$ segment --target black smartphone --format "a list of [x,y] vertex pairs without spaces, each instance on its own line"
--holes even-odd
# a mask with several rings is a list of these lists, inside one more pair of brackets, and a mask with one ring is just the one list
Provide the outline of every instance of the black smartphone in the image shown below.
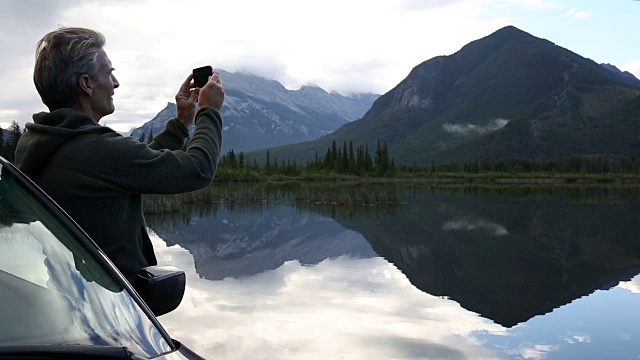
[[194,85],[199,88],[202,88],[207,82],[209,78],[213,73],[213,69],[212,66],[208,65],[206,66],[201,67],[194,69],[193,68],[193,73]]

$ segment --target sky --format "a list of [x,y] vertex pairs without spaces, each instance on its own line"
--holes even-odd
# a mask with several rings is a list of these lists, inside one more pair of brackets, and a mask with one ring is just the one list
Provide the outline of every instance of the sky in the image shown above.
[[101,123],[124,133],[151,119],[170,102],[191,69],[207,64],[231,72],[239,71],[278,81],[293,91],[303,85],[313,85],[348,96],[355,93],[386,93],[406,77],[413,67],[436,56],[453,54],[469,42],[482,38],[505,26],[511,25],[600,63],[609,63],[640,78],[640,0],[374,0],[240,0],[228,1],[206,0],[0,0],[0,126],[6,128],[15,120],[22,128],[35,112],[47,111],[35,89],[32,78],[36,43],[44,34],[61,26],[88,27],[102,32],[107,38],[105,49],[113,64],[120,87],[114,93],[115,113],[102,119]]

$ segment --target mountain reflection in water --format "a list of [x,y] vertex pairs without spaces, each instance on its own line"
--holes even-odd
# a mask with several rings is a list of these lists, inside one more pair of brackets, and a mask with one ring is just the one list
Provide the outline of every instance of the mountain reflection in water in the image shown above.
[[[186,318],[201,322],[208,341],[192,339],[207,354],[229,358],[243,358],[232,347],[240,341],[247,351],[262,351],[265,358],[429,358],[614,358],[640,355],[640,348],[631,340],[640,334],[635,328],[640,298],[636,295],[640,280],[629,281],[640,271],[640,244],[638,237],[640,202],[634,189],[575,188],[558,190],[525,188],[440,190],[422,188],[394,189],[402,194],[403,203],[389,211],[370,206],[357,210],[301,203],[248,206],[230,211],[224,204],[195,208],[184,214],[147,215],[148,226],[159,236],[154,240],[160,260],[193,269],[185,301],[175,312],[160,318],[171,330],[188,337],[194,327],[182,321]],[[187,249],[194,265],[179,265],[169,252]],[[607,292],[594,292],[614,287],[621,281],[626,283]],[[599,333],[612,338],[593,340]],[[240,323],[239,328],[221,326]]]

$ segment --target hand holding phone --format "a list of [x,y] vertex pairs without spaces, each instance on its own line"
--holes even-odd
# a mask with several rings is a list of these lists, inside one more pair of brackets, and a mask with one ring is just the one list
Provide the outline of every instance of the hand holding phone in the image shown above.
[[206,80],[204,85],[199,89],[198,104],[200,108],[205,107],[212,107],[219,111],[220,111],[224,101],[224,96],[225,96],[221,81],[218,73],[216,70],[211,76],[210,80]]
[[201,67],[194,69],[193,70],[193,75],[194,83],[195,87],[200,88],[202,88],[207,82],[210,76],[212,76],[213,72],[213,68],[209,65]]

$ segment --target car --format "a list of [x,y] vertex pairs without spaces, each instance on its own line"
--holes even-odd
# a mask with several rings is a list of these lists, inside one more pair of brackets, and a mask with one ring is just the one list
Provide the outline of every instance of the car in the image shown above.
[[182,299],[185,287],[185,273],[179,269],[171,266],[152,266],[141,270],[135,286],[128,282],[108,258],[72,218],[33,182],[8,161],[0,157],[0,358],[77,359],[203,359],[199,355],[171,337],[162,326],[157,317],[175,309]]

